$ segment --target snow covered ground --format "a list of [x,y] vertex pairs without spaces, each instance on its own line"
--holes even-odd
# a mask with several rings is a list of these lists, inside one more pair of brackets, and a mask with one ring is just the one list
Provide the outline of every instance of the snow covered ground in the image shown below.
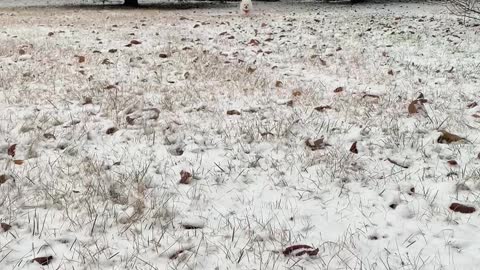
[[[480,207],[480,97],[480,26],[451,17],[443,5],[428,3],[369,3],[358,5],[311,3],[255,3],[255,16],[239,17],[237,5],[195,10],[59,8],[0,8],[0,250],[0,269],[416,269],[477,269],[480,262],[480,211],[451,204]],[[310,245],[293,251],[287,247],[298,244]]]

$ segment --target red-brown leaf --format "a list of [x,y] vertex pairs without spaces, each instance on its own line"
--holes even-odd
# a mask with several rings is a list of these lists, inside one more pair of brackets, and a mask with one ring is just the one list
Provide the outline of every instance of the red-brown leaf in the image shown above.
[[77,56],[78,60],[78,63],[84,63],[86,60],[85,56]]
[[9,156],[14,157],[15,157],[16,152],[16,148],[17,144],[14,144],[9,147],[7,152]]
[[15,160],[13,161],[15,165],[22,165],[24,162],[24,160]]
[[458,162],[455,160],[449,160],[446,162],[450,165],[454,166],[458,165]]
[[12,226],[8,224],[4,223],[0,223],[0,226],[4,232],[6,232],[10,230]]
[[455,212],[463,213],[465,214],[469,214],[474,212],[477,210],[473,207],[469,206],[458,203],[452,203],[449,208],[450,209]]
[[180,180],[180,184],[190,184],[192,178],[192,174],[189,172],[182,170],[180,173],[181,178]]
[[248,45],[255,46],[257,46],[261,43],[259,41],[255,39],[251,39],[248,43]]
[[344,91],[344,87],[337,87],[334,91],[334,93],[339,93]]
[[350,148],[350,152],[355,153],[353,154],[358,154],[357,143],[358,142],[354,142],[351,146]]
[[53,259],[53,256],[49,256],[47,257],[38,257],[33,259],[33,261],[34,261],[44,266],[50,264]]
[[4,174],[3,174],[1,175],[0,176],[0,185],[4,184],[9,178],[9,176]]

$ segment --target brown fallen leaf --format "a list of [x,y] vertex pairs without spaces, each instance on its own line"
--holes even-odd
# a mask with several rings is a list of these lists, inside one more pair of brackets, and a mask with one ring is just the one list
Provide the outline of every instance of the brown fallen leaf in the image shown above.
[[332,92],[337,93],[339,93],[344,91],[344,87],[338,87]]
[[12,162],[16,165],[20,165],[24,164],[24,160],[15,160]]
[[426,100],[424,99],[417,99],[415,100],[414,100],[409,104],[408,109],[409,114],[416,114],[422,112],[426,112],[425,106],[422,104],[426,103]]
[[84,97],[84,99],[82,105],[93,104],[93,100],[92,97]]
[[134,125],[134,122],[136,118],[130,117],[131,116],[126,116],[126,122],[130,125]]
[[44,266],[50,264],[53,259],[53,256],[48,256],[46,257],[38,257],[33,259],[32,262],[34,261]]
[[111,135],[118,131],[119,129],[115,127],[111,127],[107,129],[106,132],[107,135]]
[[319,250],[317,247],[316,249],[311,246],[307,245],[293,245],[288,247],[282,252],[285,256],[301,256],[306,254],[309,256],[315,256],[318,254]]
[[260,42],[256,39],[251,39],[247,44],[252,46],[256,46],[260,45]]
[[455,160],[448,160],[447,163],[452,166],[457,166],[458,164],[459,163]]
[[0,176],[0,185],[4,184],[9,178],[9,176],[4,174],[3,174],[1,175]]
[[298,90],[293,90],[292,92],[292,96],[297,97],[301,96],[302,95],[302,91],[297,89]]
[[181,178],[180,180],[180,184],[190,184],[192,179],[192,174],[189,172],[182,170],[180,173]]
[[84,63],[86,60],[85,56],[76,56],[78,59],[78,63]]
[[313,151],[324,149],[328,146],[330,146],[329,144],[325,142],[323,136],[322,138],[312,141],[311,139],[307,139],[305,142],[306,145]]
[[464,213],[464,214],[468,214],[472,213],[476,211],[477,210],[473,207],[458,203],[452,203],[449,208],[451,210],[455,212]]
[[478,104],[477,102],[472,102],[468,104],[467,107],[468,108],[473,108],[479,105]]
[[17,144],[12,144],[14,145],[9,146],[7,152],[8,155],[12,157],[14,157],[16,153],[16,148]]
[[8,224],[4,223],[0,223],[0,228],[4,231],[2,232],[6,232],[10,230],[12,226]]
[[44,138],[49,139],[56,139],[55,135],[51,133],[45,133],[43,136]]
[[351,145],[350,149],[350,153],[351,152],[355,154],[358,154],[357,142],[356,141]]
[[327,110],[332,109],[332,107],[328,105],[323,105],[325,106],[319,106],[314,108],[316,111],[323,112]]
[[449,144],[457,142],[461,142],[465,140],[465,139],[459,136],[446,131],[447,130],[440,130],[440,131],[442,134],[438,137],[437,142],[440,143],[445,144]]
[[227,113],[227,115],[241,115],[241,112],[237,110],[229,110],[225,113]]

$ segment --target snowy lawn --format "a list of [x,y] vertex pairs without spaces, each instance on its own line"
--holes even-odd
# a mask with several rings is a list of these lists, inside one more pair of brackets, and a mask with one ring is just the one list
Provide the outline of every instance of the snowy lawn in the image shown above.
[[0,16],[0,269],[412,269],[478,269],[480,262],[480,104],[480,37],[480,26],[451,17],[442,4],[399,3],[350,5],[315,3],[254,3],[254,16],[239,17],[237,4],[192,10],[71,8],[2,8]]

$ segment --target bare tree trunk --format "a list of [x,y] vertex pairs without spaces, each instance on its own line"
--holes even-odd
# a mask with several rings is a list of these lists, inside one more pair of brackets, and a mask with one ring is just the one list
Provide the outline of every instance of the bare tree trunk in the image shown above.
[[138,0],[125,0],[124,5],[126,6],[133,7],[137,7],[138,5]]

